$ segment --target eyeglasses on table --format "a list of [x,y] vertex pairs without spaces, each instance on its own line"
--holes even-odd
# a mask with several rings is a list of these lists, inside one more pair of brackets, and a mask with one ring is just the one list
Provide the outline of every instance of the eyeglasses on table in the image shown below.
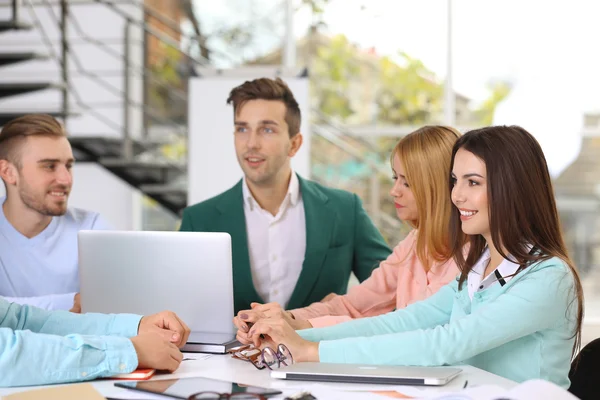
[[293,356],[287,347],[283,344],[279,344],[276,351],[270,347],[266,347],[262,350],[253,347],[249,345],[236,349],[233,353],[232,357],[251,362],[257,369],[261,370],[265,368],[276,369],[293,364]]

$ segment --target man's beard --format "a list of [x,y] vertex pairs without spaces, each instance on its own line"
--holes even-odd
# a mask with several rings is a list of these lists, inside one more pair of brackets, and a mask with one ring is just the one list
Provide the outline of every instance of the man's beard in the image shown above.
[[[50,207],[45,204],[43,200],[39,200],[36,196],[31,194],[31,192],[20,188],[19,193],[21,200],[26,207],[39,213],[45,216],[61,216],[65,214],[67,210],[66,201],[64,207]],[[67,191],[67,189],[62,186],[61,191]]]

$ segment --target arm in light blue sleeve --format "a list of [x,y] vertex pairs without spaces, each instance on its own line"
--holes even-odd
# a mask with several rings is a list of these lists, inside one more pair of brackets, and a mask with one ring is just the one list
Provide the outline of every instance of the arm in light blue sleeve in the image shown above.
[[[569,272],[562,266],[558,268],[543,268],[528,275],[512,286],[494,300],[480,307],[473,313],[446,324],[423,330],[391,332],[375,337],[354,338],[319,342],[319,356],[321,362],[386,364],[401,365],[433,366],[454,364],[514,340],[548,328],[559,326],[566,323],[574,327],[575,321],[567,321],[565,317],[573,290],[573,279]],[[388,321],[389,327],[403,327],[402,312],[389,317],[398,319]]]
[[14,331],[8,328],[0,328],[0,387],[25,386],[81,381],[114,375],[118,373],[132,372],[138,365],[137,354],[130,339],[122,337],[106,336],[86,336],[76,335],[62,336],[34,333],[30,331]]
[[301,337],[310,341],[334,340],[352,337],[366,337],[429,328],[449,322],[455,294],[457,290],[457,282],[453,281],[443,287],[435,294],[425,300],[414,303],[403,309],[375,317],[358,319],[324,328],[316,328],[298,331]]
[[[21,386],[80,381],[133,371],[138,365],[137,355],[132,343],[128,338],[136,335],[141,316],[131,315],[74,314],[64,311],[48,311],[28,306],[23,306],[0,299],[0,377],[0,386]],[[101,335],[115,335],[113,336],[86,336],[73,333]]]
[[26,305],[33,306],[47,310],[70,310],[74,305],[74,297],[77,293],[66,293],[64,294],[55,294],[42,296],[22,297],[3,297],[6,301]]
[[96,314],[92,313],[78,314],[58,310],[54,311],[49,311],[29,306],[24,306],[14,303],[10,303],[0,297],[0,328],[9,328],[13,330],[29,330],[33,332],[57,335],[66,335],[76,333],[86,335],[99,335],[131,337],[136,336],[141,316],[128,314]]

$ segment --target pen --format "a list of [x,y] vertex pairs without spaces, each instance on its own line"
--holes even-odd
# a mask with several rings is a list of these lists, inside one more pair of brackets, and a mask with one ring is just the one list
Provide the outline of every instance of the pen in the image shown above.
[[463,389],[467,387],[468,383],[468,380],[466,380],[463,386]]

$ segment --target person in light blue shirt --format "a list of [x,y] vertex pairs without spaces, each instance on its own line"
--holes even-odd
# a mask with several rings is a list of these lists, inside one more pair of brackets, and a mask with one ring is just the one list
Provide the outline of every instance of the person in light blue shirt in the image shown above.
[[0,387],[27,386],[82,381],[131,372],[138,368],[151,368],[172,371],[177,369],[183,357],[178,347],[182,347],[188,340],[190,328],[173,313],[167,311],[145,317],[128,314],[109,315],[89,313],[81,315],[64,311],[49,311],[29,306],[10,303],[0,297]]
[[[74,298],[79,289],[77,234],[79,230],[100,229],[108,229],[108,226],[97,213],[71,208],[62,216],[53,217],[49,225],[35,237],[29,238],[17,230],[6,218],[3,207],[0,211],[0,295],[8,301],[35,306],[46,309],[74,310]],[[4,204],[5,199],[0,197],[0,204]]]
[[46,309],[59,309],[80,312],[76,294],[79,290],[77,232],[86,229],[109,229],[107,225],[97,213],[67,208],[68,197],[73,183],[71,168],[74,162],[73,154],[64,130],[58,121],[47,115],[26,115],[7,123],[0,132],[0,175],[6,187],[7,196],[0,199],[1,208],[0,213],[0,295],[9,301],[37,306]]
[[[295,332],[282,318],[262,319],[249,330],[248,337],[258,346],[273,346],[282,342],[289,348],[295,361],[431,366],[469,364],[518,382],[534,379],[545,379],[567,389],[570,384],[568,376],[572,355],[580,346],[583,311],[583,293],[578,273],[568,255],[562,236],[550,176],[541,147],[532,135],[519,126],[483,128],[466,133],[454,145],[452,161],[452,200],[455,206],[451,219],[451,247],[461,275],[428,299],[379,317],[360,319],[331,327]],[[462,254],[465,241],[469,243],[468,255]]]

